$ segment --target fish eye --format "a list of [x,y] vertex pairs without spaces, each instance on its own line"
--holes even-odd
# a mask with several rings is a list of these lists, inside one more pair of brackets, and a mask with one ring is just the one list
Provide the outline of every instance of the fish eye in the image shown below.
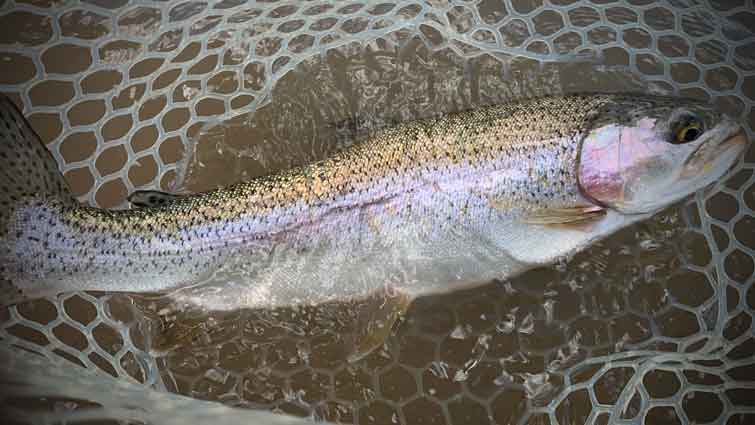
[[695,141],[703,134],[704,130],[703,122],[698,118],[694,116],[688,116],[681,120],[675,130],[672,138],[671,143],[676,144],[683,144]]

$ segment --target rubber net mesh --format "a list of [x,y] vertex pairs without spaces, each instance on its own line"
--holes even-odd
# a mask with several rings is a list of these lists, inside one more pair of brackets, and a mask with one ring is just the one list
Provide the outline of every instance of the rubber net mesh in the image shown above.
[[[730,175],[712,189],[561,264],[471,291],[417,300],[381,347],[357,362],[344,361],[349,345],[348,307],[306,311],[207,313],[170,311],[164,299],[116,294],[76,293],[21,304],[0,312],[3,405],[18,423],[98,420],[137,423],[165,423],[209,418],[220,423],[294,421],[290,415],[263,416],[266,410],[331,421],[362,424],[613,423],[755,423],[755,339],[753,335],[755,232],[755,151],[752,147]],[[630,88],[709,99],[743,121],[751,140],[755,123],[755,16],[753,2],[509,0],[359,2],[283,1],[160,2],[27,0],[0,2],[0,89],[18,103],[47,144],[82,202],[105,207],[124,207],[127,194],[136,189],[199,190],[321,157],[346,145],[364,131],[394,122],[499,101],[517,94],[588,89],[620,90]],[[576,64],[587,54],[592,60],[589,70]]]

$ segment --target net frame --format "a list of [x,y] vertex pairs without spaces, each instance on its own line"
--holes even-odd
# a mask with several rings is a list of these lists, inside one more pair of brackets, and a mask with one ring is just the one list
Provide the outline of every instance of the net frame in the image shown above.
[[[125,193],[164,186],[171,173],[180,172],[181,164],[165,161],[159,150],[164,141],[178,136],[185,151],[192,151],[195,137],[203,124],[225,121],[269,103],[275,83],[306,59],[356,43],[367,44],[378,39],[404,40],[416,35],[434,52],[447,48],[466,59],[489,53],[501,58],[523,57],[545,62],[562,60],[586,49],[600,52],[609,60],[614,48],[627,52],[627,65],[659,88],[679,95],[699,90],[748,121],[746,131],[752,140],[755,102],[744,86],[755,80],[755,65],[750,50],[755,42],[752,31],[741,24],[754,8],[751,0],[730,8],[724,4],[675,0],[662,2],[552,2],[545,4],[503,1],[506,15],[498,20],[480,12],[485,1],[441,1],[397,2],[389,9],[364,2],[338,2],[326,9],[327,2],[258,2],[251,7],[259,12],[244,12],[248,3],[228,1],[203,6],[203,2],[138,2],[107,9],[102,2],[64,3],[47,7],[7,0],[0,8],[0,17],[22,12],[49,19],[51,37],[41,42],[1,44],[0,53],[30,57],[36,76],[16,84],[0,84],[0,90],[14,94],[27,115],[45,113],[57,116],[63,129],[47,144],[65,173],[86,168],[94,181],[78,199],[92,205],[125,206]],[[641,396],[640,411],[646,414],[655,406],[671,406],[683,421],[690,421],[681,405],[686,395],[707,388],[689,382],[680,371],[690,369],[725,376],[728,369],[749,365],[747,358],[731,359],[719,366],[702,366],[696,362],[728,356],[752,339],[752,324],[732,339],[725,336],[733,317],[752,317],[747,295],[753,291],[753,275],[738,283],[728,277],[726,261],[737,251],[753,259],[753,248],[737,238],[734,227],[755,216],[745,198],[754,186],[752,155],[734,171],[750,175],[735,187],[722,183],[710,191],[696,194],[688,205],[690,227],[705,240],[713,255],[709,264],[684,263],[686,269],[704,274],[709,282],[726,282],[713,287],[714,295],[699,307],[676,306],[695,315],[702,331],[684,339],[654,335],[653,342],[678,344],[677,353],[639,348],[592,358],[563,371],[565,390],[544,406],[531,406],[531,415],[520,418],[520,424],[541,413],[558,424],[557,407],[572,394],[586,388],[593,406],[590,421],[606,413],[610,423],[640,423],[644,416],[621,419],[636,390]],[[49,299],[58,317],[42,325],[11,307],[0,331],[3,345],[21,347],[55,359],[67,353],[90,370],[102,369],[89,357],[95,354],[111,364],[116,376],[158,390],[166,389],[157,363],[148,350],[148,336],[141,345],[131,336],[135,325],[117,321],[109,307],[111,296],[96,297],[82,292]],[[47,73],[44,55],[50,47],[63,44],[88,48],[93,59],[91,65],[72,74]],[[637,371],[614,405],[602,406],[591,389],[606,371],[622,367]],[[653,401],[641,382],[653,370],[673,371],[684,384],[684,390],[670,398]],[[64,20],[77,10],[103,21],[108,31],[92,40],[66,33]],[[40,105],[32,94],[35,86],[50,79],[71,83],[75,94],[62,105]],[[94,132],[97,147],[87,158],[67,162],[62,147],[70,134]],[[81,83],[90,73],[108,70],[124,75],[115,92],[86,93]],[[68,113],[85,101],[102,101],[106,107],[99,121],[75,126]],[[720,192],[737,199],[737,213],[727,219],[716,218],[705,206]],[[221,72],[230,72],[252,101],[236,108],[239,90],[224,94],[210,80]],[[134,124],[116,145],[104,137],[103,128],[114,115],[129,116]],[[103,173],[96,167],[97,159],[117,145],[128,154],[125,163],[115,172]],[[124,343],[114,354],[103,348],[92,333],[99,325],[115,329]],[[68,314],[64,305],[74,298],[94,306],[97,318],[85,324]],[[151,157],[159,170],[150,181],[137,185],[129,178],[129,169]],[[56,336],[54,330],[65,324],[85,336],[88,348],[77,350]],[[152,126],[157,129],[156,143],[141,151],[132,146],[141,129]],[[570,376],[578,367],[603,364],[601,371],[585,382],[572,385]],[[725,415],[716,419],[723,422],[737,415],[754,413],[752,408],[734,405],[728,397],[722,397]],[[166,96],[166,106],[149,119],[139,118],[145,101]],[[240,56],[241,60],[219,61],[206,72],[192,73],[205,60],[221,53]],[[650,38],[645,48],[628,46],[625,38],[629,30],[643,30]],[[11,330],[17,325],[42,333],[49,343],[43,347]],[[120,51],[103,57],[107,45],[114,41],[132,42],[142,46],[136,52]],[[185,123],[178,128],[166,127],[166,114],[183,107],[189,112]],[[129,106],[115,109],[113,100],[122,93],[135,94],[142,83],[146,90]],[[678,81],[674,66],[692,63],[698,70],[697,79]],[[561,17],[562,28],[543,30],[537,18],[551,12]],[[701,63],[696,56],[705,43],[721,48],[711,63]],[[113,191],[112,182],[121,182],[125,190],[113,201],[99,202],[97,193]],[[155,80],[176,67],[182,71],[176,81],[155,90]],[[223,104],[223,113],[202,115],[201,102],[213,99]],[[707,78],[726,67],[737,76],[733,85]],[[163,62],[142,77],[132,70],[155,59]],[[663,46],[672,38],[682,38],[688,49],[675,52]],[[730,243],[719,250],[713,228],[725,229]],[[584,9],[598,18],[583,26],[575,16]],[[607,27],[614,40],[596,42],[595,33]],[[311,36],[313,45],[299,52],[295,40],[304,40]],[[200,47],[184,61],[172,62],[195,44]],[[661,67],[661,73],[643,68],[650,57]],[[726,383],[724,387],[753,388],[752,382]],[[310,26],[322,21],[333,25],[317,32]],[[173,45],[169,34],[181,32],[179,43]],[[146,19],[148,25],[130,25],[130,20]],[[533,45],[546,46],[549,53],[537,52]],[[160,11],[157,20],[149,19],[150,11]],[[176,102],[175,92],[190,95]],[[299,19],[306,25],[289,31]],[[493,42],[481,35],[485,30],[493,35]],[[269,43],[279,46],[271,55]],[[250,35],[250,27],[264,30]],[[187,80],[197,81],[197,86],[185,85]],[[578,44],[568,44],[575,33]],[[728,305],[736,292],[737,304]],[[320,13],[305,13],[320,6]],[[694,354],[683,352],[695,346]],[[215,39],[224,41],[215,48]]]

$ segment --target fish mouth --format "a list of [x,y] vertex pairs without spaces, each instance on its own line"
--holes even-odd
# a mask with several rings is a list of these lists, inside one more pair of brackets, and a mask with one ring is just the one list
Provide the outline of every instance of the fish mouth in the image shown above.
[[704,143],[700,146],[688,157],[674,182],[665,189],[657,194],[657,198],[670,200],[669,204],[677,201],[698,190],[708,190],[714,183],[730,173],[739,163],[738,159],[749,144],[748,138],[741,126],[733,124],[726,137],[716,144]]
[[727,137],[722,138],[720,142],[712,146],[708,144],[702,144],[685,160],[680,178],[692,178],[699,173],[702,167],[703,174],[708,174],[716,170],[721,170],[723,163],[727,163],[724,171],[730,171],[738,162],[734,160],[743,152],[744,152],[749,144],[748,138],[744,130],[741,126],[734,124]]
[[722,149],[727,149],[731,147],[740,145],[742,151],[749,143],[748,138],[744,130],[740,127],[731,136],[725,139],[717,146]]
[[[744,152],[749,144],[748,138],[744,130],[740,126],[728,137],[723,139],[714,149],[715,154],[704,164],[704,169],[707,171],[714,168],[719,160],[723,160],[727,158],[737,159],[740,154]],[[726,169],[729,170],[735,166],[738,161],[730,160],[731,162]]]

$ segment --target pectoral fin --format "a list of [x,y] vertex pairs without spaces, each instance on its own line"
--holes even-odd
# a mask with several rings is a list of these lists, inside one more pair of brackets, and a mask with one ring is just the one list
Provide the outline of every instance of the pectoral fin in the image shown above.
[[134,191],[128,198],[129,202],[135,207],[144,208],[160,207],[181,198],[183,196],[159,191]]
[[586,224],[603,217],[607,212],[601,207],[593,205],[586,205],[566,208],[553,208],[534,211],[522,219],[522,222],[529,224],[550,225],[565,225],[569,226]]

